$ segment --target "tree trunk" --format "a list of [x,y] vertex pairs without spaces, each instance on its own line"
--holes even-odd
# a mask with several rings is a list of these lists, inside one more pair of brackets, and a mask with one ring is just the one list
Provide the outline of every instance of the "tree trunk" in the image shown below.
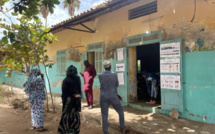
[[[47,112],[49,112],[49,102],[48,99],[49,101],[48,97],[48,93],[46,87],[45,88],[46,98],[46,102]],[[38,65],[39,70],[40,70],[40,66]]]
[[54,104],[53,99],[51,88],[51,86],[48,76],[46,67],[44,61],[43,64],[45,68],[45,73],[48,81],[50,94],[52,103],[53,111],[54,112],[55,112],[55,108]]
[[13,87],[12,80],[12,75],[11,73],[10,79],[11,91],[13,91]]
[[46,24],[45,25],[47,28],[47,16],[46,19],[46,23],[45,21]]

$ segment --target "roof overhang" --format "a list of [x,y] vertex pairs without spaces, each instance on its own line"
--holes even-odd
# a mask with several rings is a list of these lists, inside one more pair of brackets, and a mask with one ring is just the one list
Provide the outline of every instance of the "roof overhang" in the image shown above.
[[[98,7],[94,8],[92,8],[69,19],[53,26],[52,27],[50,30],[50,32],[55,33],[62,31],[66,29],[68,29],[80,31],[85,32],[93,33],[96,32],[85,25],[83,23],[89,22],[94,20],[99,17],[108,13],[114,11],[131,4],[136,2],[140,0],[112,0],[107,2],[103,5],[99,5]],[[79,25],[79,24],[83,26],[83,27],[87,29],[87,30],[71,28],[74,26]]]

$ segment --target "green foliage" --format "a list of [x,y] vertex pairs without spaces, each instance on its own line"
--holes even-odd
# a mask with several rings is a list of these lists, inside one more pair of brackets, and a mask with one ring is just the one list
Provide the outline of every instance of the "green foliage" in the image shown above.
[[[15,13],[17,13],[27,16],[29,18],[30,18],[34,17],[40,13],[39,11],[39,7],[43,5],[47,7],[48,7],[49,11],[52,13],[54,13],[54,10],[55,6],[60,4],[60,1],[58,0],[19,0],[19,2],[14,2],[14,6],[13,8]],[[4,5],[6,1],[7,2],[10,0],[8,0],[0,0],[0,6]]]
[[38,18],[30,19],[25,16],[22,16],[20,20],[20,24],[16,24],[8,25],[1,23],[0,24],[0,28],[1,28],[5,29],[3,38],[0,41],[0,51],[2,51],[6,52],[6,57],[1,63],[0,69],[7,69],[8,71],[8,76],[10,77],[13,71],[17,71],[15,72],[21,71],[25,73],[29,73],[29,67],[30,65],[35,66],[39,65],[39,63],[44,62],[48,62],[49,58],[46,54],[47,50],[45,49],[46,45],[46,43],[50,43],[50,44],[57,40],[57,37],[55,36],[51,33],[48,32],[51,30],[42,25],[42,23]]

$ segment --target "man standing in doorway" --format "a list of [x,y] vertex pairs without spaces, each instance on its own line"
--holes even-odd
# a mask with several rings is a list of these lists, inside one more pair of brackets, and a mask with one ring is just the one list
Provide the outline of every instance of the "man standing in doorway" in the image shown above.
[[108,110],[110,105],[114,106],[113,107],[119,115],[120,123],[120,127],[122,134],[124,134],[126,133],[126,129],[124,125],[124,113],[123,108],[120,102],[120,99],[117,92],[117,88],[119,84],[117,76],[117,74],[110,71],[111,69],[111,62],[107,61],[103,62],[105,70],[104,72],[99,74],[99,80],[101,85],[100,88],[100,102],[102,117],[102,125],[104,134],[109,134],[108,131]]
[[93,82],[96,75],[96,71],[94,67],[94,66],[89,64],[89,61],[85,60],[84,63],[85,67],[85,71],[83,75],[83,73],[79,73],[83,76],[81,77],[84,77],[84,83],[83,92],[85,92],[87,103],[88,104],[83,107],[88,107],[89,109],[93,109]]

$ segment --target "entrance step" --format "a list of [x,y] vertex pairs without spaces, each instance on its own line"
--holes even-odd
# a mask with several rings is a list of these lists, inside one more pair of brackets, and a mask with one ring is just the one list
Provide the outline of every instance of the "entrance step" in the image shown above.
[[161,105],[152,105],[145,103],[129,103],[128,106],[129,106],[136,109],[141,110],[147,111],[153,113],[161,113]]

